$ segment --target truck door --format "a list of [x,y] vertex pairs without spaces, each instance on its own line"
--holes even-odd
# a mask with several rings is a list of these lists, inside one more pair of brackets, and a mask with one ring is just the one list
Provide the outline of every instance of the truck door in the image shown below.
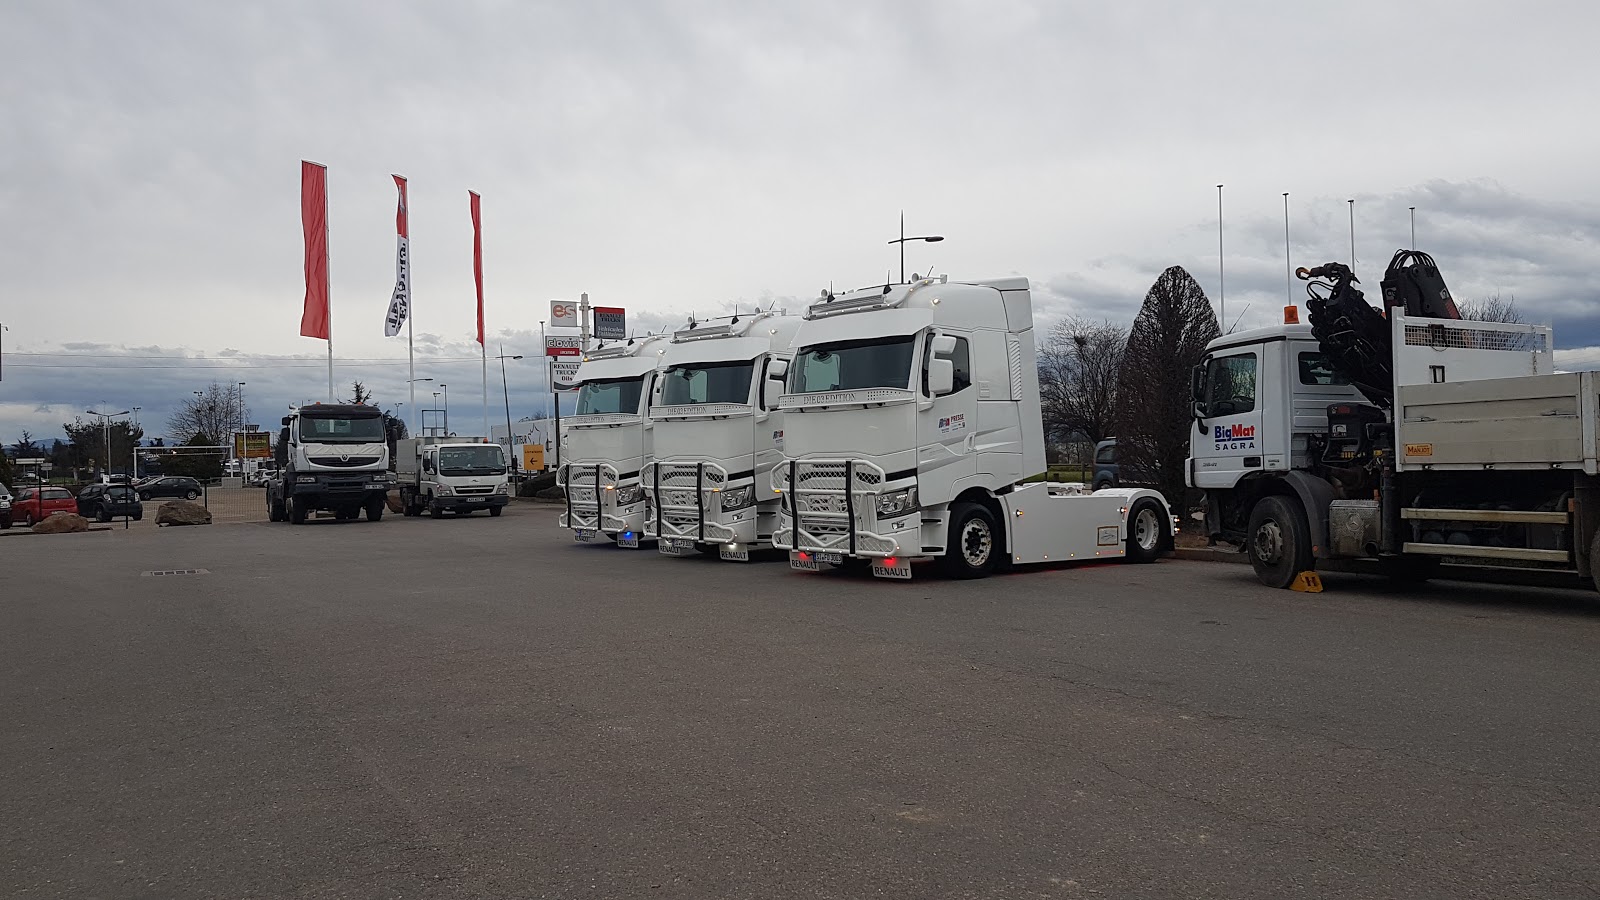
[[922,360],[916,388],[921,399],[917,420],[918,444],[916,463],[921,495],[929,497],[949,497],[955,481],[971,473],[971,465],[954,465],[971,459],[978,430],[977,388],[973,387],[969,340],[963,336],[946,336],[946,340],[954,340],[954,348],[947,354],[938,354],[936,358],[950,360],[953,370],[951,391],[940,393],[929,382],[930,363],[935,357],[936,334],[929,332],[922,340]]
[[1263,469],[1262,427],[1263,418],[1261,405],[1258,401],[1260,358],[1256,349],[1224,351],[1206,361],[1204,391],[1200,404],[1197,432],[1193,439],[1195,487],[1225,488],[1234,486],[1243,475]]

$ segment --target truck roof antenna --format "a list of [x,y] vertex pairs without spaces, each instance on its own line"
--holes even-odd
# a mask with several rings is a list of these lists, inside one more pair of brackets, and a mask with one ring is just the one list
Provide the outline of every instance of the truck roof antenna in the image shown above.
[[1228,334],[1232,334],[1238,327],[1245,313],[1247,313],[1251,304],[1247,303],[1236,319],[1234,325],[1225,332]]

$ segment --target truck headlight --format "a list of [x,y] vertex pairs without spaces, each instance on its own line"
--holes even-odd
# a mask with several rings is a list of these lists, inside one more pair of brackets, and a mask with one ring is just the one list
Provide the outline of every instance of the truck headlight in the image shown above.
[[453,489],[450,485],[444,484],[438,484],[434,486],[434,493],[440,495],[453,495],[454,493]]
[[641,485],[634,484],[630,485],[617,487],[615,491],[615,505],[620,506],[627,506],[640,502],[643,496]]
[[895,516],[911,512],[918,508],[917,490],[915,486],[899,490],[880,494],[877,499],[877,511],[879,516]]
[[502,483],[496,486],[494,490],[494,494],[499,495],[507,495],[510,493],[508,484]]
[[751,506],[754,501],[754,485],[746,485],[736,488],[726,489],[721,492],[721,510],[726,511],[732,511],[742,509]]

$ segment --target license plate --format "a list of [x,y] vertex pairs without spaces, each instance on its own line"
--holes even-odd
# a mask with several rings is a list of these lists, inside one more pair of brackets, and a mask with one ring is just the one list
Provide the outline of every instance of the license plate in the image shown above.
[[585,529],[575,529],[573,533],[573,538],[575,542],[585,543],[591,541],[594,537],[594,531]]
[[875,562],[872,567],[873,576],[894,579],[907,580],[911,579],[911,569],[909,563],[904,561],[900,561],[893,565],[888,565],[882,562]]
[[719,551],[720,558],[725,561],[733,561],[748,562],[750,558],[748,548],[742,545],[732,549],[724,544]]
[[816,562],[825,564],[836,565],[842,565],[844,560],[843,554],[836,552],[817,552],[812,555]]
[[627,533],[618,535],[617,546],[624,548],[637,549],[639,546],[639,537],[637,533]]
[[819,565],[815,557],[809,554],[802,554],[790,551],[790,568],[797,570],[814,572],[819,570]]
[[475,503],[479,503],[484,502],[485,498],[479,497],[472,497],[468,498],[468,502]]
[[677,556],[691,554],[694,550],[694,543],[693,539],[675,538],[659,538],[658,543],[658,551],[663,554]]

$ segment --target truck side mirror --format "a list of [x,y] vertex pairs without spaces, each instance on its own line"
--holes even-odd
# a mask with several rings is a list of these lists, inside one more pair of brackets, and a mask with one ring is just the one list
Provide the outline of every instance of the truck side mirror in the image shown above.
[[936,397],[951,393],[954,388],[954,374],[953,361],[946,359],[936,359],[928,361],[928,389],[930,397]]
[[785,359],[774,359],[769,363],[768,372],[768,378],[774,380],[782,380],[786,377],[789,366],[789,361]]
[[1195,366],[1191,371],[1191,399],[1198,404],[1204,400],[1204,393],[1209,359]]
[[286,466],[287,462],[287,455],[289,443],[289,427],[284,427],[280,432],[279,438],[274,453],[274,459],[280,468]]
[[954,353],[956,346],[956,338],[953,336],[940,334],[933,337],[930,344],[930,349],[933,354],[937,356],[948,356]]
[[287,416],[283,416],[281,420],[281,425],[286,427],[291,425],[291,417]]

